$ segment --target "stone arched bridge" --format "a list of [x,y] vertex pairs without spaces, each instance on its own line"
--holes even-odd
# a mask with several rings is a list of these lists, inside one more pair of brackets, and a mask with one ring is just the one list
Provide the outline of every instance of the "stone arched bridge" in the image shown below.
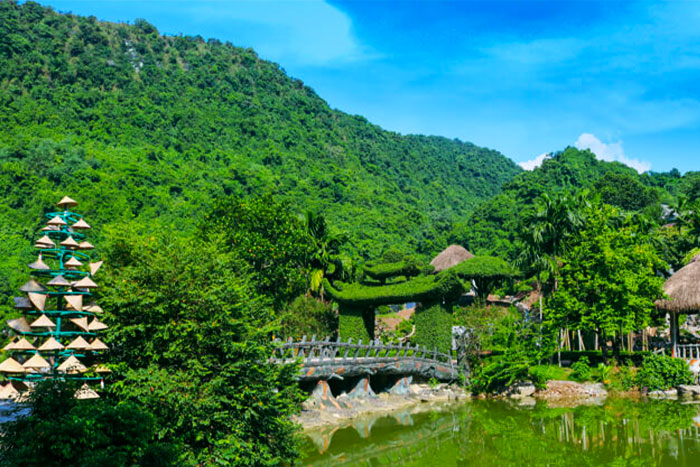
[[383,344],[379,341],[361,342],[354,343],[351,338],[346,341],[325,339],[317,341],[314,335],[309,341],[305,335],[302,340],[294,342],[291,338],[285,342],[277,340],[280,344],[273,357],[273,361],[281,363],[292,363],[301,359],[302,365],[298,378],[302,382],[324,381],[359,377],[364,378],[376,375],[395,377],[417,376],[427,379],[433,378],[440,381],[454,381],[458,379],[458,365],[450,355],[418,346]]

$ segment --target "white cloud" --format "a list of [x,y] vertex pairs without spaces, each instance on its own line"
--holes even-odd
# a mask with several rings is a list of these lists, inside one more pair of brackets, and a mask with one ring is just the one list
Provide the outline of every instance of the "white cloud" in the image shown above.
[[352,20],[346,13],[325,1],[311,0],[302,2],[292,1],[269,0],[250,2],[194,2],[189,4],[191,14],[198,21],[206,24],[215,23],[227,23],[229,36],[235,45],[253,46],[261,57],[285,63],[295,63],[305,65],[322,65],[337,62],[349,62],[372,58],[372,54],[361,45],[354,34]]
[[544,153],[531,160],[518,163],[524,170],[531,171],[537,167],[541,166],[545,159],[552,157],[549,153]]
[[598,159],[606,161],[618,161],[634,169],[640,173],[651,170],[651,163],[630,158],[624,154],[621,142],[608,143],[604,143],[591,133],[582,133],[574,144],[577,149],[588,149],[596,155]]

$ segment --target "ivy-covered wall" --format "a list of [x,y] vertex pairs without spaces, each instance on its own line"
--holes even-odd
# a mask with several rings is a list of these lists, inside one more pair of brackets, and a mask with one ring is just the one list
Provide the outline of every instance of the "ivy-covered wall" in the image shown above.
[[439,303],[425,305],[417,310],[414,318],[416,330],[412,342],[432,350],[437,347],[439,352],[449,353],[451,348],[451,337],[452,317],[450,304],[443,305]]
[[357,343],[361,338],[365,344],[374,338],[374,309],[372,308],[354,306],[346,304],[340,304],[339,309],[339,317],[338,321],[339,325],[339,336],[343,341],[351,337]]

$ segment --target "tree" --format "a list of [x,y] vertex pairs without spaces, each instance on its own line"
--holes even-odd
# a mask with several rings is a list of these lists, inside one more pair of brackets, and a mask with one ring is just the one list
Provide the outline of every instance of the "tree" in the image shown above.
[[658,193],[655,189],[645,186],[639,181],[639,177],[633,174],[625,173],[608,172],[595,183],[594,188],[600,195],[603,202],[619,207],[625,210],[639,210],[652,204],[658,202],[659,197]]
[[634,234],[630,227],[615,227],[612,221],[620,216],[616,208],[608,205],[599,205],[591,208],[586,226],[581,231],[577,243],[571,247],[564,258],[559,285],[549,304],[552,311],[552,318],[559,326],[571,326],[578,329],[598,331],[613,338],[613,350],[618,356],[622,334],[648,326],[655,308],[655,301],[663,296],[662,287],[664,280],[658,273],[667,267],[646,239]]
[[522,268],[536,275],[540,288],[551,290],[556,289],[559,270],[560,259],[568,250],[579,229],[583,224],[582,208],[587,205],[586,197],[588,193],[584,191],[575,195],[557,194],[553,195],[543,194],[536,205],[536,210],[526,219],[524,228],[521,232],[521,238],[524,245],[516,264]]
[[50,380],[38,384],[30,394],[27,404],[28,414],[2,425],[3,441],[0,445],[0,466],[57,467],[71,465],[91,467],[164,466],[176,464],[179,453],[175,445],[159,442],[154,418],[137,404],[106,399],[77,400],[74,395],[80,383],[58,380]]
[[201,229],[206,239],[214,239],[221,235],[225,243],[225,248],[247,263],[254,277],[253,283],[259,293],[272,298],[276,309],[280,309],[287,303],[305,291],[311,259],[315,252],[315,245],[302,220],[293,213],[288,203],[268,195],[248,200],[231,197],[219,201],[214,208],[206,217]]
[[305,215],[305,226],[312,248],[310,259],[309,289],[312,293],[318,294],[323,301],[324,292],[322,284],[324,278],[345,280],[347,275],[347,259],[340,255],[340,248],[345,240],[345,236],[336,236],[330,233],[325,217],[313,211],[307,211]]
[[105,251],[112,265],[107,270],[102,306],[109,312],[111,355],[117,381],[113,386],[115,396],[122,400],[138,402],[155,416],[159,435],[164,440],[182,443],[187,453],[183,463],[218,463],[226,465],[278,465],[296,458],[295,425],[289,417],[299,409],[300,391],[294,379],[297,369],[296,365],[278,365],[267,363],[274,349],[272,338],[278,331],[269,300],[255,292],[252,275],[247,265],[226,249],[222,239],[210,236],[207,242],[184,239],[172,239],[162,234],[147,237],[119,232]]
[[516,274],[513,268],[507,262],[500,258],[488,256],[475,256],[451,268],[460,278],[465,279],[471,283],[467,287],[471,287],[473,282],[476,295],[478,299],[485,301],[495,286],[507,279],[513,278]]

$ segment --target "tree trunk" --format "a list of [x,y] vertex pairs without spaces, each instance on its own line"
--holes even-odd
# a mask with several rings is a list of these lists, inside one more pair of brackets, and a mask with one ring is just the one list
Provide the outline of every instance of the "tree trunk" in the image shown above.
[[607,346],[607,339],[606,332],[602,330],[601,334],[602,346],[601,344],[603,363],[607,364],[608,357]]
[[618,363],[620,360],[620,348],[623,343],[622,340],[622,336],[618,334],[613,336],[612,340],[613,348],[613,357]]
[[579,351],[585,351],[585,347],[581,332],[580,328],[577,332],[579,345]]

